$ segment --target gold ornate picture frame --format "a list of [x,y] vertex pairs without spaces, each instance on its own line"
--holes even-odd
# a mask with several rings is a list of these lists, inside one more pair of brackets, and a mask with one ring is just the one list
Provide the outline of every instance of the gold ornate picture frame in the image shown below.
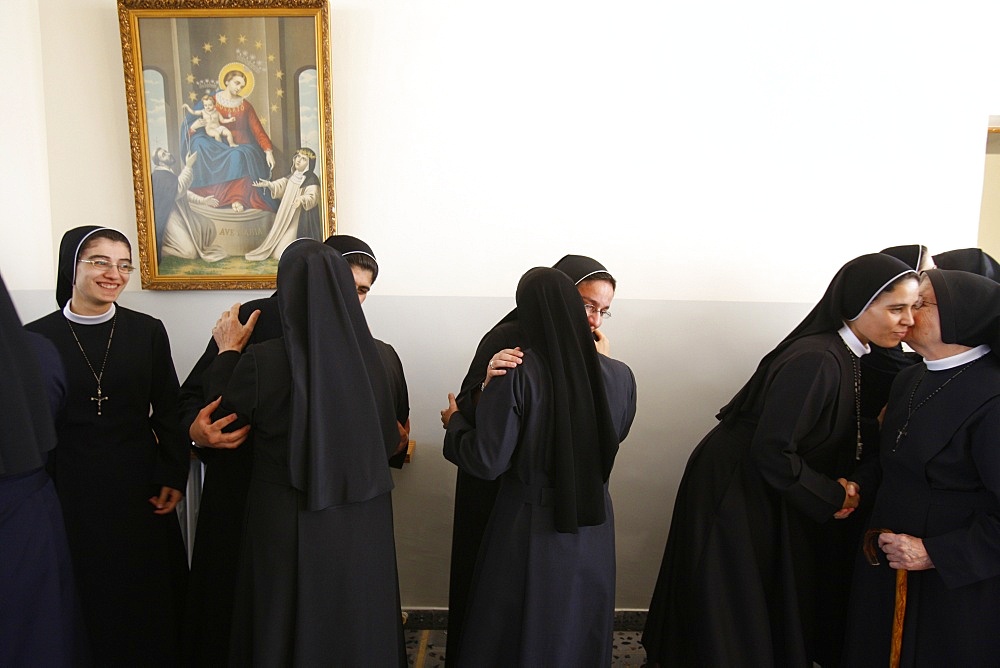
[[329,12],[326,0],[118,0],[130,139],[142,288],[164,290],[213,289],[262,289],[274,287],[279,253],[295,238],[306,236],[323,240],[337,229],[330,73]]

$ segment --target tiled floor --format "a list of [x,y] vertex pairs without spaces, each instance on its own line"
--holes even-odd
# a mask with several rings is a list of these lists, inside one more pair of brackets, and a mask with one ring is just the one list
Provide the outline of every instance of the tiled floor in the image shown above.
[[[444,666],[446,635],[444,630],[415,629],[405,631],[407,653],[409,665],[414,668],[433,668]],[[645,664],[645,653],[639,642],[641,633],[637,631],[615,631],[612,668],[639,668]]]

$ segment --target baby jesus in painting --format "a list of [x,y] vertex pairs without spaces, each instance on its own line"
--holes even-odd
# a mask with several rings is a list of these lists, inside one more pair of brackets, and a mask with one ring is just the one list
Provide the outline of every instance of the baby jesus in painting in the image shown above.
[[190,125],[191,133],[203,127],[206,134],[220,142],[226,141],[231,148],[237,146],[229,129],[221,124],[234,122],[236,118],[228,117],[223,117],[215,107],[215,99],[209,95],[202,96],[203,109],[199,110],[193,109],[186,104],[182,105],[186,112],[201,117]]

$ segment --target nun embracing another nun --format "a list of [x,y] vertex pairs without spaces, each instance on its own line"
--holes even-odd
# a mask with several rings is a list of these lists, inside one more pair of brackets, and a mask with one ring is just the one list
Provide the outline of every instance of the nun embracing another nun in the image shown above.
[[[750,379],[716,415],[718,422],[692,451],[684,469],[642,638],[648,666],[1000,666],[1000,282],[1000,264],[976,248],[935,255],[948,269],[930,268],[928,249],[913,244],[857,257],[842,266],[806,317],[760,361]],[[176,507],[185,491],[190,454],[166,329],[159,320],[116,304],[134,269],[128,238],[114,229],[88,225],[67,231],[60,246],[56,296],[59,309],[23,327],[0,280],[0,363],[12,379],[0,392],[8,411],[0,451],[0,665],[187,666],[180,635],[188,572]],[[388,458],[400,447],[397,411],[378,345],[361,310],[356,273],[338,250],[314,240],[297,238],[280,253],[272,314],[234,307],[218,318],[193,401],[231,434],[252,433],[253,449],[244,453],[249,492],[233,506],[243,519],[224,566],[235,584],[234,606],[205,629],[225,629],[216,662],[236,666],[406,666]],[[636,414],[636,380],[629,366],[610,357],[610,342],[601,330],[618,286],[603,264],[584,256],[566,255],[555,266],[530,269],[517,284],[516,308],[483,337],[460,392],[441,413],[444,456],[458,467],[451,562],[447,659],[450,666],[608,667],[612,662],[616,577],[615,517],[608,480]]]
[[400,666],[406,664],[397,576],[388,457],[395,452],[399,439],[391,395],[379,354],[362,311],[350,266],[336,250],[316,240],[298,239],[282,253],[277,272],[277,296],[282,336],[246,347],[256,317],[241,325],[233,310],[223,314],[213,331],[220,353],[206,371],[205,402],[223,397],[214,419],[236,413],[239,417],[227,428],[235,430],[249,423],[255,433],[250,487],[237,581],[229,664],[239,666]]
[[666,547],[642,640],[650,666],[779,666],[838,665],[842,649],[854,552],[863,528],[853,515],[866,488],[852,481],[856,469],[867,455],[861,441],[859,358],[874,344],[886,348],[897,347],[913,323],[912,308],[918,296],[916,271],[903,262],[885,254],[868,254],[846,263],[834,277],[822,298],[801,323],[762,360],[752,377],[718,415],[719,423],[692,452],[679,487]]
[[905,340],[925,361],[900,373],[892,388],[883,426],[878,459],[873,461],[882,478],[871,516],[870,562],[857,553],[845,663],[851,666],[885,666],[893,654],[901,666],[996,666],[1000,657],[1000,425],[1000,285],[987,278],[963,271],[934,269],[925,272],[920,281],[913,326]]
[[441,415],[447,431],[443,454],[463,471],[482,480],[500,479],[499,491],[484,534],[475,569],[457,661],[460,666],[610,666],[615,584],[614,520],[608,481],[620,443],[627,435],[636,411],[635,381],[629,366],[598,353],[582,296],[568,275],[554,268],[534,268],[524,275],[517,286],[517,311],[525,349],[522,363],[488,384],[477,405],[473,425],[453,402]]

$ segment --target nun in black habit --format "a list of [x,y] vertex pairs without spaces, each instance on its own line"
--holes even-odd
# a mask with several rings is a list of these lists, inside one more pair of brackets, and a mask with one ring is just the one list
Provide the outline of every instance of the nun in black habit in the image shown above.
[[919,244],[911,244],[884,248],[880,252],[896,258],[902,261],[911,268],[919,272],[931,268],[935,266],[934,259],[929,252],[927,247]]
[[[248,489],[250,483],[254,434],[248,426],[226,433],[217,431],[230,425],[229,415],[212,424],[202,424],[199,414],[205,406],[205,373],[220,352],[218,346],[213,338],[181,387],[182,425],[198,442],[195,451],[206,467],[191,565],[191,577],[185,624],[186,658],[190,665],[211,667],[224,664],[228,657],[236,573],[233,564],[238,563]],[[247,323],[257,314],[246,346],[281,337],[282,331],[277,292],[268,297],[243,303],[238,310],[239,323]],[[375,343],[387,373],[400,433],[408,431],[409,411],[408,394],[401,361],[391,345],[375,339]],[[347,235],[331,235],[324,243],[342,254],[352,268],[359,267],[371,272],[370,283],[377,279],[378,265],[372,248],[361,239]],[[402,468],[405,451],[390,459],[390,466]]]
[[108,228],[84,226],[66,232],[60,246],[56,293],[60,309],[25,326],[49,339],[58,351],[68,380],[65,407],[56,418],[57,446],[48,464],[61,503],[92,658],[96,665],[175,665],[179,664],[180,626],[188,572],[186,554],[175,508],[185,489],[189,463],[188,444],[179,427],[178,386],[166,330],[160,320],[115,304],[132,271],[131,248],[124,234]]
[[[450,666],[454,665],[459,655],[460,640],[465,623],[465,614],[473,573],[483,534],[493,508],[499,485],[498,481],[480,479],[459,468],[457,473],[450,565],[446,662]],[[483,382],[487,380],[487,366],[498,351],[512,350],[525,345],[526,338],[519,322],[518,310],[515,308],[486,333],[479,344],[456,399],[458,408],[469,423],[475,425],[476,406]],[[577,255],[566,255],[552,267],[565,273],[577,287],[589,281],[601,281],[610,284],[613,293],[616,281],[602,264],[589,257]],[[603,333],[595,331],[595,340],[603,341]],[[516,366],[516,362],[501,362],[506,367]]]
[[359,303],[350,269],[339,253],[317,241],[299,240],[287,247],[278,265],[277,295],[283,336],[250,347],[238,354],[245,342],[245,328],[225,313],[214,331],[221,352],[207,372],[206,399],[222,395],[219,417],[235,412],[239,417],[232,427],[250,423],[254,432],[253,464],[237,588],[230,665],[326,665],[405,665],[392,521],[391,480],[386,457],[397,446],[398,434],[384,371]]
[[989,254],[978,248],[966,248],[947,251],[934,256],[934,264],[940,269],[964,271],[980,275],[996,282],[1000,282],[1000,264]]
[[0,600],[0,666],[85,666],[78,602],[62,514],[54,486],[44,467],[48,455],[57,444],[52,409],[59,406],[59,394],[46,389],[60,386],[64,378],[58,354],[48,341],[41,337],[41,346],[52,350],[46,359],[55,372],[44,376],[42,361],[29,352],[35,345],[28,337],[35,336],[23,329],[4,282],[0,277],[0,374],[5,380],[0,386],[0,403],[4,408],[4,427],[0,435]]
[[522,364],[489,384],[477,405],[475,425],[453,407],[446,417],[445,456],[469,474],[483,480],[500,479],[499,491],[479,552],[457,664],[464,666],[610,666],[615,582],[614,516],[607,484],[620,441],[627,436],[636,410],[635,380],[627,365],[597,353],[580,294],[566,275],[556,269],[536,268],[523,275],[517,290],[518,317],[525,349]]
[[[861,398],[862,440],[867,447],[876,448],[878,444],[880,427],[879,417],[884,409],[893,380],[899,372],[921,361],[919,355],[912,352],[904,351],[901,345],[885,348],[872,344],[870,353],[861,357]],[[879,252],[899,259],[918,272],[934,267],[933,260],[926,247],[917,243],[886,248]],[[871,510],[866,498],[866,503],[863,507],[863,513]]]
[[996,666],[1000,655],[1000,512],[1000,313],[1000,284],[964,271],[929,270],[922,279],[915,323],[905,340],[924,358],[924,363],[900,373],[889,398],[879,456],[882,479],[869,525],[890,531],[878,537],[882,553],[876,568],[864,562],[860,553],[855,569],[845,663],[854,666],[884,666],[888,662],[894,609],[896,568],[908,571],[900,666]]
[[719,413],[720,422],[692,452],[678,490],[664,556],[642,640],[651,666],[784,666],[837,665],[843,635],[855,535],[851,512],[858,506],[857,486],[849,481],[862,454],[859,412],[859,360],[871,342],[888,348],[898,344],[912,323],[911,306],[916,300],[916,274],[904,262],[880,253],[855,258],[838,271],[820,302],[778,346],[763,358],[752,378]]

